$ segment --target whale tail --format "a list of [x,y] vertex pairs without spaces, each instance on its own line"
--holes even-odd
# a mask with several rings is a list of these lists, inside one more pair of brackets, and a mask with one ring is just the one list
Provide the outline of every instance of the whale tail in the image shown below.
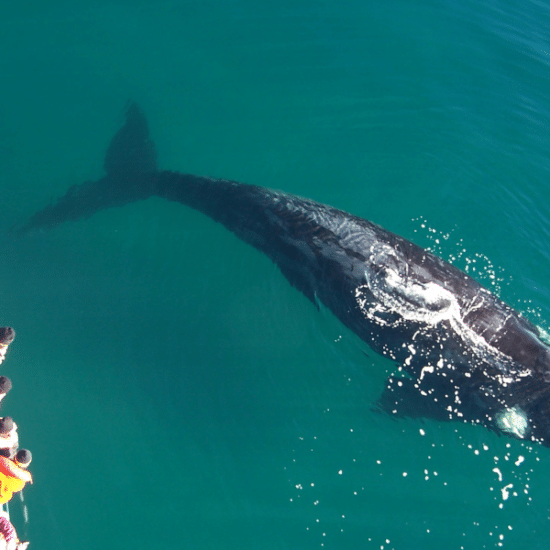
[[154,142],[150,139],[147,121],[140,107],[134,101],[129,101],[126,107],[126,122],[113,137],[105,155],[104,168],[108,176],[127,178],[130,175],[138,175],[144,173],[153,173],[157,171],[157,160]]
[[87,218],[99,210],[110,207],[119,206],[147,198],[154,193],[157,170],[157,158],[154,142],[150,139],[148,124],[142,111],[135,102],[129,101],[125,111],[125,122],[112,139],[105,156],[104,165],[106,175],[97,181],[89,181],[72,187],[54,203],[35,213],[23,227],[16,231],[19,235],[38,230],[51,229],[66,221],[74,221]]

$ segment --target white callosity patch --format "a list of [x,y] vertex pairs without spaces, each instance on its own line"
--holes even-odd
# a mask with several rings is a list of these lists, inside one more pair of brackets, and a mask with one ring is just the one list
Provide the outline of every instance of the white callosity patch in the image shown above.
[[499,412],[496,416],[496,423],[499,429],[507,433],[514,435],[519,438],[524,438],[529,430],[529,425],[526,413],[519,407],[515,405],[515,407],[505,409]]

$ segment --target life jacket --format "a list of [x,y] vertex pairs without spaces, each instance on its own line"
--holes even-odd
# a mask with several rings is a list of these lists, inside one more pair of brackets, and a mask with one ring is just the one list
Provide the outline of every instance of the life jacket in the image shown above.
[[3,504],[9,501],[12,497],[14,492],[18,492],[21,491],[27,482],[32,483],[32,476],[27,470],[20,467],[13,461],[0,455],[0,504]]

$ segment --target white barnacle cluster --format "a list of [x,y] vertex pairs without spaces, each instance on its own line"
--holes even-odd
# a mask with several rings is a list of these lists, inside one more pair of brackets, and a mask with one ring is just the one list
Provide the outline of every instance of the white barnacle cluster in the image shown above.
[[523,439],[529,431],[529,422],[526,413],[518,405],[510,408],[506,408],[498,412],[495,419],[497,427],[502,431]]

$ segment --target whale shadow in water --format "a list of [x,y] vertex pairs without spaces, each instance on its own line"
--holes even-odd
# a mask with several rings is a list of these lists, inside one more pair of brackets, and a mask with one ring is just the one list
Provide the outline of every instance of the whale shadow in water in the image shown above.
[[366,220],[329,206],[281,192],[236,182],[158,169],[155,150],[144,114],[134,102],[126,107],[126,122],[110,142],[105,158],[105,177],[70,187],[64,196],[35,214],[17,232],[20,236],[36,230],[52,229],[65,222],[87,218],[100,210],[156,196],[181,203],[202,212],[268,256],[279,268],[290,283],[316,304],[323,303],[346,326],[357,334],[375,351],[395,361],[398,367],[374,407],[395,417],[409,416],[478,423],[497,432],[550,445],[550,349],[540,338],[537,328],[468,275],[413,243]]

